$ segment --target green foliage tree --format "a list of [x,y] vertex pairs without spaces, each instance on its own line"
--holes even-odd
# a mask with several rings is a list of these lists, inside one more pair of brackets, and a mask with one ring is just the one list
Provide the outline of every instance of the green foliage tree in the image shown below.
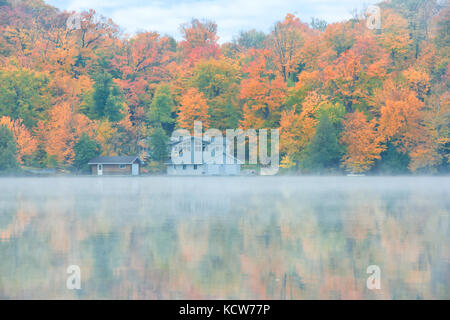
[[301,165],[306,169],[314,172],[319,171],[329,171],[338,168],[341,156],[342,156],[342,147],[339,143],[338,134],[337,130],[327,113],[323,113],[321,116],[320,121],[316,129],[315,135],[307,147],[306,152],[306,156]]
[[408,167],[409,162],[410,164],[410,158],[407,153],[402,153],[398,151],[396,146],[394,146],[389,140],[386,145],[386,150],[380,154],[381,158],[373,169],[373,172],[383,174],[405,174],[409,172]]
[[193,76],[190,80],[190,85],[198,89],[206,98],[210,107],[209,113],[211,117],[211,126],[221,130],[238,126],[238,117],[235,116],[239,114],[239,103],[237,93],[239,91],[240,73],[236,66],[225,59],[221,60],[212,59],[198,63],[194,70]]
[[388,2],[382,3],[389,8],[393,8],[397,12],[407,19],[409,26],[409,32],[413,42],[412,44],[415,56],[416,59],[421,51],[421,43],[426,40],[429,36],[430,25],[432,22],[433,15],[448,4],[448,1],[430,0],[393,0]]
[[252,30],[240,32],[239,38],[234,42],[238,44],[238,45],[244,48],[249,49],[251,48],[260,49],[264,48],[264,43],[267,37],[267,35],[263,32],[252,29]]
[[150,136],[150,155],[151,159],[157,162],[161,163],[168,158],[168,143],[169,139],[164,130],[164,129],[160,128],[162,127],[154,129]]
[[310,24],[311,28],[324,32],[328,24],[326,21],[318,18],[312,18]]
[[101,148],[100,144],[91,138],[85,133],[83,133],[79,140],[74,146],[75,156],[74,163],[74,167],[78,170],[84,170],[88,168],[88,162],[93,158],[101,154]]
[[24,124],[27,128],[31,128],[36,124],[37,120],[43,118],[50,105],[50,96],[48,88],[48,79],[43,75],[27,70],[18,69],[16,70],[0,70],[0,115],[8,116],[13,119],[22,119]]
[[162,85],[157,88],[156,92],[149,109],[147,113],[147,117],[151,125],[155,127],[162,127],[168,135],[173,129],[175,120],[173,112],[175,105],[171,94],[170,89],[167,85]]
[[0,172],[13,172],[17,170],[19,166],[17,160],[17,154],[16,156],[17,150],[16,143],[13,136],[11,132],[6,126],[0,125]]
[[122,112],[124,104],[123,98],[120,89],[113,81],[112,76],[106,73],[102,73],[95,79],[95,83],[93,89],[92,99],[88,102],[87,115],[92,119],[100,119],[105,118],[113,122],[120,121],[124,116]]

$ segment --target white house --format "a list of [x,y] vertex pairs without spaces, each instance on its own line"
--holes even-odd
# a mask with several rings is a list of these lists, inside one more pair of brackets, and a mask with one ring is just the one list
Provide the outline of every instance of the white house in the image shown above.
[[[210,139],[202,139],[195,137],[186,137],[186,138],[170,142],[170,151],[181,154],[187,151],[190,157],[185,155],[183,158],[187,160],[180,163],[175,163],[171,161],[167,162],[167,175],[186,175],[190,176],[201,175],[222,175],[226,176],[233,175],[239,175],[242,162],[235,158],[226,148],[227,144],[225,139],[223,139],[223,145],[214,141],[214,138]],[[221,156],[218,156],[217,152],[221,153]],[[222,161],[217,161],[219,159]]]

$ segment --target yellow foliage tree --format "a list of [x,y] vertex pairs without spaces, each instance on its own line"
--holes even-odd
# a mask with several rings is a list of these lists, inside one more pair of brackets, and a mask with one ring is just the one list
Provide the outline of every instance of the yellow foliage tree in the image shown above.
[[33,154],[37,149],[37,141],[31,134],[29,130],[25,127],[20,119],[14,120],[6,116],[0,117],[0,125],[4,125],[12,132],[17,145],[18,153],[18,161],[23,164],[24,156],[28,156]]
[[186,129],[192,129],[194,125],[194,121],[202,121],[203,128],[209,128],[209,121],[210,117],[208,111],[209,108],[206,100],[203,94],[196,89],[195,88],[191,88],[183,95],[181,100],[181,104],[178,109],[178,123],[179,127]]
[[363,112],[357,111],[347,115],[344,124],[344,131],[341,140],[341,142],[347,146],[347,151],[342,160],[342,166],[348,171],[355,173],[361,173],[370,169],[378,158],[380,160],[380,153],[385,149],[382,145],[383,140],[383,136],[378,133],[376,129],[376,122],[375,118],[370,121],[367,120]]
[[57,161],[61,164],[68,165],[72,163],[75,156],[73,148],[74,145],[83,132],[87,133],[89,136],[94,137],[94,123],[84,115],[73,112],[70,106],[66,103],[57,105],[49,112],[49,119],[44,128],[45,132],[44,134],[46,138],[45,143],[45,150],[49,156],[54,156]]

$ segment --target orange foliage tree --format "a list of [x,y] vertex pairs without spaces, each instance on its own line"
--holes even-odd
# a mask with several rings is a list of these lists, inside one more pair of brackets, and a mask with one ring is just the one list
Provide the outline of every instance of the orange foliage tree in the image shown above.
[[209,107],[205,98],[204,95],[194,88],[190,88],[182,97],[181,100],[181,104],[178,108],[178,123],[179,127],[186,129],[192,129],[194,125],[194,121],[202,121],[204,129],[209,127],[209,121],[210,117],[208,111],[209,111]]
[[217,33],[217,25],[211,21],[200,21],[197,19],[193,19],[191,23],[183,24],[181,27],[181,31],[183,35],[184,39],[180,44],[180,45],[183,50],[183,54],[189,65],[193,65],[196,62],[202,59],[212,57],[218,57],[220,54],[220,48],[217,42],[218,38]]
[[241,127],[245,129],[251,128],[255,129],[278,126],[284,101],[287,91],[287,87],[282,78],[274,75],[274,73],[266,68],[268,51],[254,50],[249,57],[253,60],[247,64],[243,69],[244,73],[248,74],[247,78],[243,79],[241,83],[241,88],[240,97],[243,101],[244,105],[243,110],[243,118],[241,121]]
[[[440,157],[437,153],[437,142],[434,138],[426,110],[426,105],[420,98],[427,83],[420,84],[416,77],[409,78],[409,87],[398,85],[392,81],[387,81],[383,89],[379,94],[381,106],[380,113],[380,130],[387,139],[392,141],[395,146],[403,153],[408,153],[411,159],[409,167],[413,172],[422,167],[432,166],[440,161]],[[410,90],[415,87],[418,91]]]
[[372,167],[376,160],[380,159],[380,153],[385,149],[382,143],[385,138],[377,132],[375,119],[368,121],[363,112],[357,111],[347,115],[344,122],[344,129],[341,142],[347,146],[347,151],[342,160],[343,160],[342,166],[347,170],[354,173],[361,173],[367,171]]
[[70,165],[73,161],[75,156],[73,148],[74,145],[82,134],[84,132],[94,138],[95,128],[94,123],[82,114],[75,113],[68,104],[62,104],[60,105],[56,105],[49,113],[49,119],[45,126],[41,126],[39,127],[45,131],[40,133],[45,136],[45,149],[48,155],[55,158],[60,165]]
[[32,155],[37,149],[37,141],[30,132],[24,125],[20,119],[14,120],[8,117],[4,116],[0,118],[0,125],[4,125],[12,132],[17,145],[17,154],[19,163],[24,163],[24,157]]
[[298,18],[291,14],[287,14],[283,21],[276,24],[269,38],[271,53],[271,58],[279,74],[285,82],[288,80],[294,72],[299,62],[301,50],[310,31],[310,30],[307,24],[301,22]]

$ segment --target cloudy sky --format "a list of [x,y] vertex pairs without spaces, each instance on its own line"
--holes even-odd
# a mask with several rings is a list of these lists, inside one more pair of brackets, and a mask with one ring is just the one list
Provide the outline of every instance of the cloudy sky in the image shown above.
[[218,25],[218,31],[220,38],[220,42],[230,41],[242,30],[255,29],[268,32],[276,21],[282,20],[287,13],[294,13],[306,22],[310,22],[311,17],[321,18],[329,22],[341,21],[350,18],[352,8],[360,10],[368,5],[380,2],[377,0],[46,0],[46,2],[63,10],[76,11],[92,8],[104,16],[110,17],[128,33],[144,30],[149,31],[157,31],[162,34],[168,34],[178,39],[180,38],[179,25],[194,18],[214,20]]

